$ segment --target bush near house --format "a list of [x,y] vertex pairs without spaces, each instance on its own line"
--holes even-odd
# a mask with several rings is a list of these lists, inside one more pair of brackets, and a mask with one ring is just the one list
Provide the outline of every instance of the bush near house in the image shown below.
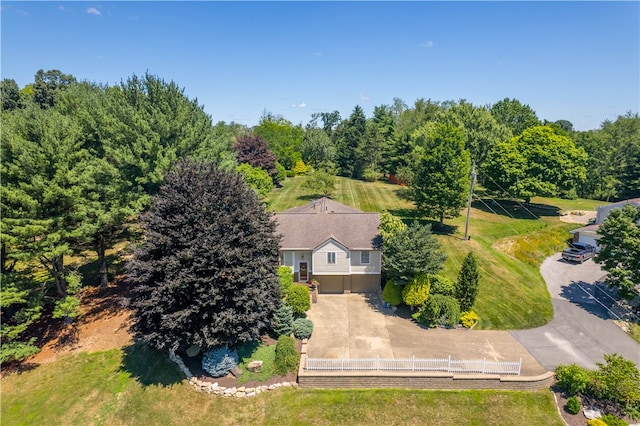
[[286,292],[285,299],[285,303],[290,306],[293,311],[294,315],[299,316],[304,316],[305,312],[309,310],[311,306],[310,295],[310,291],[308,286],[299,284],[292,284]]
[[395,284],[393,280],[388,280],[383,290],[382,297],[385,302],[391,305],[396,306],[402,304],[402,290],[401,286]]
[[413,315],[413,318],[420,323],[434,327],[439,325],[443,325],[447,327],[456,327],[460,321],[460,308],[457,300],[453,297],[440,295],[435,294],[435,295],[430,296],[419,312]]
[[293,338],[289,336],[279,336],[275,352],[275,364],[276,372],[281,375],[286,375],[288,372],[296,370],[299,362],[299,356],[295,346],[295,342]]
[[299,318],[293,321],[293,332],[295,337],[299,339],[308,339],[311,335],[313,331],[313,321],[303,318]]
[[291,307],[283,303],[279,307],[274,314],[272,320],[271,327],[273,332],[276,336],[287,335],[287,336],[291,334],[293,330],[293,322],[294,318],[293,311]]

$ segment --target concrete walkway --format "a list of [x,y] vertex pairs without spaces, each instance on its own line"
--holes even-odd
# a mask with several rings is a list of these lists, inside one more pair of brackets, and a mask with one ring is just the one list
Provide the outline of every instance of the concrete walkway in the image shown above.
[[503,331],[451,330],[423,328],[411,320],[399,317],[389,309],[382,308],[378,294],[323,294],[318,296],[318,303],[312,305],[307,317],[314,322],[313,334],[309,341],[307,353],[309,357],[325,358],[372,358],[378,356],[382,358],[402,358],[414,356],[421,358],[441,358],[450,356],[454,359],[486,359],[492,361],[518,361],[521,357],[523,361],[521,374],[529,376],[542,374],[546,371],[509,332]]

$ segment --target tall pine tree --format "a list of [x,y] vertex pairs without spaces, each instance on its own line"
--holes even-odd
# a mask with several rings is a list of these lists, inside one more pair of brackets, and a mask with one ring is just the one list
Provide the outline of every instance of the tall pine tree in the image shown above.
[[458,280],[456,290],[456,297],[460,304],[461,311],[469,311],[475,302],[478,293],[479,279],[479,274],[476,260],[472,252],[469,252],[464,261],[458,277]]

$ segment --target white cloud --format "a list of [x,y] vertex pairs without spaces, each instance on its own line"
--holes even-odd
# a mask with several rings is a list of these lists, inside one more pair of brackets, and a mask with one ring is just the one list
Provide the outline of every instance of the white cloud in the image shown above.
[[427,41],[420,43],[421,48],[422,47],[429,48],[434,46],[434,42],[432,41]]
[[90,7],[92,8],[89,8],[85,11],[89,14],[98,15],[98,16],[102,15],[100,11],[96,8]]
[[365,101],[367,101],[371,99],[370,97],[362,93],[360,95],[360,100]]
[[303,102],[299,104],[292,104],[292,107],[295,108],[306,108],[307,104],[304,102]]

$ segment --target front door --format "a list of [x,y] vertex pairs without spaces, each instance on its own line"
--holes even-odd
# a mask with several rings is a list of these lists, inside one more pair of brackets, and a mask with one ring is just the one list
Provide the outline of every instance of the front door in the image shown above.
[[302,282],[307,282],[308,280],[308,263],[306,262],[300,262],[299,265],[299,281]]

